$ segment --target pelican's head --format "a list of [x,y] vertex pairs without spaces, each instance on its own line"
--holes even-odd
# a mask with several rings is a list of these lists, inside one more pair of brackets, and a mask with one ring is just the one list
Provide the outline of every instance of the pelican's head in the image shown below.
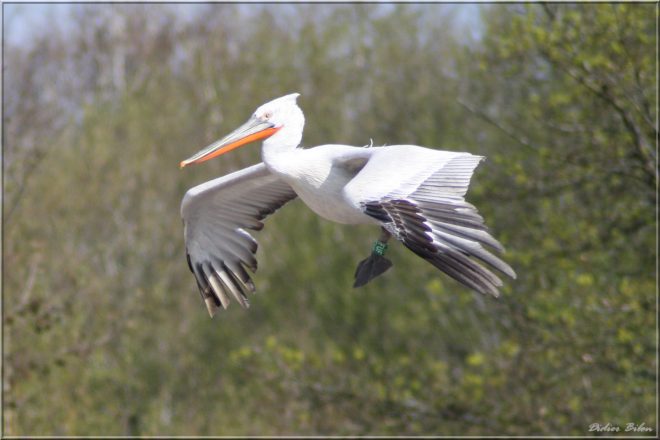
[[296,101],[299,93],[293,93],[273,100],[260,106],[244,124],[225,137],[217,141],[180,163],[181,168],[192,163],[199,163],[220,155],[239,147],[258,140],[267,139],[268,144],[276,144],[281,147],[296,148],[302,139],[302,132],[304,124],[304,116]]

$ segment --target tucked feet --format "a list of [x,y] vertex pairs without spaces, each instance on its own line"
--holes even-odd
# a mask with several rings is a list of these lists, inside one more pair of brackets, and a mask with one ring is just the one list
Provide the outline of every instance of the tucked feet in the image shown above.
[[387,242],[391,236],[386,230],[382,229],[381,237],[375,243],[371,255],[359,263],[355,273],[355,282],[353,286],[355,288],[360,287],[366,284],[374,278],[382,274],[392,266],[392,262],[383,256],[387,248]]

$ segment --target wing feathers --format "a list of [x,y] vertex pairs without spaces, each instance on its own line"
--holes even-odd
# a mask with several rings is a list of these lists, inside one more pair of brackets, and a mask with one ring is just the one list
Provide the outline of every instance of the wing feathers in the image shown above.
[[[436,210],[433,217],[410,200],[385,200],[378,202],[365,203],[365,213],[375,213],[374,218],[388,218],[392,220],[383,224],[388,230],[407,247],[453,278],[467,286],[482,293],[487,293],[495,296],[499,295],[497,288],[502,286],[502,281],[488,269],[470,258],[474,257],[509,276],[515,278],[515,272],[504,262],[484,249],[479,241],[494,242],[501,248],[499,244],[483,230],[465,232],[465,227],[462,236],[454,234],[452,230],[439,227],[444,222],[439,222]],[[472,240],[467,237],[474,233],[479,240]]]
[[227,260],[226,264],[229,269],[229,272],[237,278],[250,292],[255,293],[255,287],[250,278],[248,274],[244,268],[240,263],[235,261]]
[[215,272],[211,267],[205,266],[208,281],[212,287],[214,293],[224,309],[227,309],[229,305],[229,299],[225,290],[225,287],[222,285]]
[[181,211],[183,220],[188,262],[211,316],[219,306],[227,308],[232,297],[244,308],[250,307],[246,293],[255,291],[255,287],[246,270],[256,271],[258,265],[255,255],[259,244],[245,229],[258,230],[263,228],[262,220],[296,196],[292,188],[273,174],[262,163],[200,185],[189,190],[182,201]]
[[500,252],[504,252],[504,247],[484,230],[477,229],[459,226],[457,225],[430,219],[429,222],[435,231],[445,232],[451,235],[462,237],[472,241],[475,241],[488,246]]
[[247,300],[248,293],[253,292],[254,287],[252,284],[252,290],[249,285],[244,282],[235,274],[231,271],[227,265],[223,265],[225,271],[229,276],[234,285],[239,291],[243,297]]
[[395,191],[380,199],[363,201],[361,205],[366,214],[381,221],[384,227],[407,247],[439,269],[468,287],[480,292],[498,296],[498,288],[503,285],[502,280],[489,269],[495,269],[514,279],[517,275],[509,265],[485,249],[483,245],[501,252],[504,248],[488,232],[483,219],[474,206],[464,200],[474,169],[483,158],[465,153],[457,153],[448,159],[444,151],[444,161],[415,189],[404,198],[400,198],[400,192]]
[[228,290],[240,305],[244,308],[249,308],[249,303],[247,297],[243,295],[239,288],[235,284],[228,274],[224,270],[220,269],[215,271],[216,272],[225,290]]
[[484,262],[492,266],[498,270],[512,278],[516,278],[515,272],[511,268],[509,265],[486,250],[476,242],[454,235],[449,234],[439,230],[438,231],[434,231],[435,235],[440,242],[444,242],[455,247],[468,255],[472,255]]

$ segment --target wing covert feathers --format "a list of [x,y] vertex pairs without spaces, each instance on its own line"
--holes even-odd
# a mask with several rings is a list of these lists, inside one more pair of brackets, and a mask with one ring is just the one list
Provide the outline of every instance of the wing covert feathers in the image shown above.
[[489,234],[482,218],[474,207],[463,199],[468,187],[473,171],[483,158],[467,154],[458,154],[428,178],[414,191],[405,198],[387,196],[379,200],[362,202],[364,213],[382,222],[384,227],[408,248],[440,270],[464,285],[481,293],[499,296],[498,288],[504,285],[499,277],[492,272],[492,268],[514,279],[517,275],[509,265],[487,250],[484,246],[500,252],[504,250],[500,243]]

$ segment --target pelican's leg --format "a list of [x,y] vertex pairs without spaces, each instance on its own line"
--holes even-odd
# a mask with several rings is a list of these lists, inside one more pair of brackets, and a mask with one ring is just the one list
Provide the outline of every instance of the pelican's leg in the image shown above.
[[366,284],[374,278],[380,275],[389,269],[392,265],[391,261],[384,257],[384,254],[387,248],[387,242],[391,236],[391,234],[383,228],[381,228],[381,235],[374,245],[371,255],[359,263],[355,273],[355,282],[353,287],[360,287]]

